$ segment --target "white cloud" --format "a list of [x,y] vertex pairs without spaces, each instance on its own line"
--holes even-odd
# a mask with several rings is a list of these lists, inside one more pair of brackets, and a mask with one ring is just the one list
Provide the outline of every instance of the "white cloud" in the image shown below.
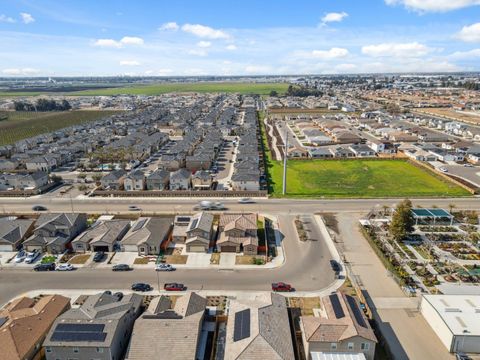
[[30,76],[39,74],[40,72],[39,70],[31,68],[7,68],[9,69],[4,69],[3,68],[2,73],[6,75],[17,76]]
[[159,28],[160,31],[176,31],[179,29],[179,25],[175,22],[169,22],[162,24]]
[[343,48],[337,48],[335,47],[328,50],[313,50],[311,53],[311,57],[321,59],[333,59],[342,58],[348,56],[349,52],[347,49]]
[[225,47],[227,48],[224,49],[231,51],[233,51],[237,49],[237,46],[233,44],[231,44]]
[[453,53],[450,56],[449,54],[449,58],[454,59],[465,60],[463,59],[467,60],[475,58],[480,58],[480,48],[476,48],[478,49],[474,49],[467,51],[460,51]]
[[386,43],[374,45],[364,46],[362,48],[362,53],[369,56],[376,57],[420,57],[430,53],[433,49],[429,48],[426,46],[417,42],[410,43]]
[[20,13],[22,20],[25,24],[29,24],[35,22],[35,20],[32,15],[28,13],[23,13],[24,12]]
[[151,70],[149,70],[145,71],[145,75],[154,76],[166,76],[172,73],[173,71],[172,69],[166,68],[165,69]]
[[386,5],[402,5],[409,9],[416,11],[425,12],[445,12],[459,9],[471,6],[480,5],[480,0],[385,0]]
[[267,74],[271,72],[271,67],[262,65],[249,65],[245,67],[245,72],[249,74]]
[[140,62],[133,60],[123,60],[118,63],[122,66],[139,66],[141,65]]
[[139,37],[135,37],[125,36],[120,41],[122,44],[127,45],[142,45],[144,44],[144,40],[143,39]]
[[127,36],[125,37],[124,37],[119,41],[112,39],[97,39],[94,43],[93,45],[98,47],[115,48],[121,48],[125,45],[143,45],[145,41],[141,38],[137,37],[131,37]]
[[341,22],[344,18],[348,17],[348,14],[345,12],[336,13],[338,12],[331,12],[333,13],[328,13],[323,16],[321,20],[323,24],[325,24],[331,22]]
[[198,24],[186,24],[181,27],[184,32],[190,33],[196,36],[201,38],[218,39],[228,39],[230,36],[226,32],[206,26]]
[[201,48],[207,48],[211,46],[212,44],[211,42],[207,41],[201,41],[197,43],[197,46]]
[[459,39],[466,42],[480,42],[480,23],[476,23],[469,26],[464,26],[462,29],[456,36]]
[[3,14],[0,14],[0,24],[1,22],[8,23],[15,23],[16,21],[16,20]]
[[198,56],[203,57],[208,55],[208,52],[206,50],[200,49],[192,49],[187,52],[190,55]]
[[335,71],[338,72],[346,72],[346,73],[354,71],[356,68],[357,70],[357,65],[349,63],[342,63],[344,64],[339,64],[335,66]]

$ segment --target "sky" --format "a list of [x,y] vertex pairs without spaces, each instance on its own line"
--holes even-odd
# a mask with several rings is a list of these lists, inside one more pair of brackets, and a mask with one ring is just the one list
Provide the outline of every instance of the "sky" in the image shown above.
[[134,0],[0,0],[0,76],[109,76],[116,75],[149,76],[329,74],[399,72],[441,72],[480,71],[480,0],[247,0],[237,1],[215,0]]

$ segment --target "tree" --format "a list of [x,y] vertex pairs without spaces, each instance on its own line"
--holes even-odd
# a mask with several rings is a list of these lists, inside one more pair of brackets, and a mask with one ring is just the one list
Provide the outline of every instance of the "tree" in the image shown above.
[[398,204],[396,208],[395,212],[392,217],[392,221],[389,230],[390,234],[395,241],[400,241],[406,238],[414,229],[413,227],[415,223],[412,212],[412,204],[410,200],[406,199]]
[[278,97],[278,92],[274,90],[273,89],[270,93],[270,96],[273,97]]

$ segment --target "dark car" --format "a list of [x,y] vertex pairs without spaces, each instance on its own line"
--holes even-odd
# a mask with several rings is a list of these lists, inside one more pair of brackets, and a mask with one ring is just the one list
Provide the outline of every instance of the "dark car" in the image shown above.
[[150,291],[153,289],[149,284],[143,283],[136,283],[132,285],[131,289],[134,291],[139,291],[143,292]]
[[183,284],[179,283],[166,283],[164,286],[164,290],[169,291],[181,291],[185,290],[185,286]]
[[32,269],[35,271],[54,271],[56,266],[55,267],[55,263],[49,263],[45,264],[38,264]]
[[47,208],[44,206],[40,205],[36,205],[32,207],[32,210],[35,211],[47,211]]
[[279,292],[289,292],[293,291],[293,289],[291,285],[286,283],[280,282],[276,282],[278,283],[272,283],[272,291]]
[[124,296],[125,295],[121,292],[117,292],[112,295],[115,297],[116,297],[118,301],[122,300],[122,299]]
[[93,258],[93,261],[96,262],[100,262],[104,259],[105,255],[105,253],[103,252],[96,252]]
[[112,267],[112,271],[128,271],[133,269],[127,264],[117,264]]
[[330,263],[332,270],[336,272],[337,273],[341,271],[341,267],[339,263],[335,260],[330,260]]

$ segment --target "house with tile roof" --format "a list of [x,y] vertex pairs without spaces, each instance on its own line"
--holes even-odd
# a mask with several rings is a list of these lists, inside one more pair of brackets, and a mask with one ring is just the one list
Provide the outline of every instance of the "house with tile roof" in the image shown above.
[[17,251],[21,247],[22,241],[29,237],[33,229],[34,220],[28,219],[13,219],[6,217],[4,218],[0,218],[0,251]]
[[212,214],[204,212],[201,212],[194,215],[191,219],[186,232],[187,237],[185,241],[186,247],[187,252],[206,252],[208,251],[213,234],[213,222],[214,218]]
[[120,244],[122,251],[132,252],[136,252],[140,255],[158,255],[162,244],[170,239],[171,232],[173,224],[173,217],[150,217],[152,218],[142,217],[135,221],[132,225],[121,241]]
[[96,251],[113,252],[119,242],[130,228],[130,220],[104,220],[106,221],[101,221],[95,224],[90,228],[79,235],[72,242],[72,247],[75,252],[84,253],[88,251],[98,252]]
[[258,218],[256,213],[249,213],[247,214],[221,214],[219,222],[219,231],[220,235],[217,241],[217,248],[222,252],[234,252],[238,253],[242,252],[246,255],[257,255],[258,251],[257,220]]

